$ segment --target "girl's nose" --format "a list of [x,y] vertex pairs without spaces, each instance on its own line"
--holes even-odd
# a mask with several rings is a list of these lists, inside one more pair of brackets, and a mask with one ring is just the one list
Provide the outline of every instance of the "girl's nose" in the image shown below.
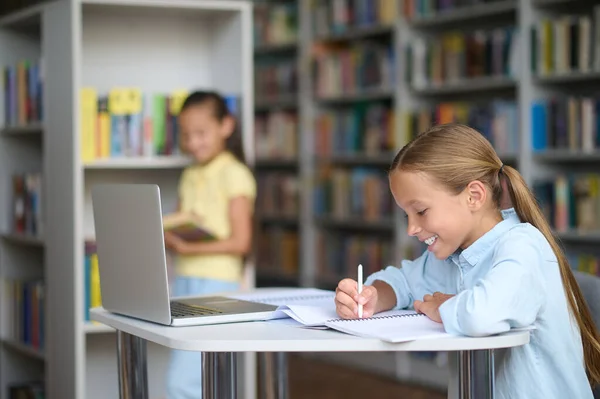
[[419,234],[422,230],[421,227],[415,224],[410,222],[410,220],[409,219],[408,225],[407,232],[409,236],[415,236]]

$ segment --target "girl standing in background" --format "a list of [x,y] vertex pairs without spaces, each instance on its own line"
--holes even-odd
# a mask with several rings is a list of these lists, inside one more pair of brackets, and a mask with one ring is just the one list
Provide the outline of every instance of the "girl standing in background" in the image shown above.
[[[179,117],[180,141],[183,151],[194,158],[195,162],[184,170],[181,176],[178,189],[179,201],[178,211],[194,213],[202,220],[204,228],[218,238],[214,241],[202,242],[185,242],[169,232],[165,232],[165,244],[175,255],[175,277],[172,292],[173,296],[199,295],[238,290],[242,281],[244,256],[250,252],[252,239],[252,220],[256,190],[256,181],[251,171],[245,164],[240,132],[235,131],[236,124],[223,97],[214,92],[195,91],[184,100]],[[167,377],[167,399],[198,399],[202,398],[201,371],[201,352],[174,350],[172,354]]]

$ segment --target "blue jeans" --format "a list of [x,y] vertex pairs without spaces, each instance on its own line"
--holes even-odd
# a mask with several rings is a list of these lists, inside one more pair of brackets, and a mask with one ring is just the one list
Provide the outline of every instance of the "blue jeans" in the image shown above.
[[[172,350],[167,375],[167,399],[202,399],[202,389],[201,378],[202,374],[201,365],[201,352],[194,351]],[[173,282],[172,296],[183,296],[209,294],[219,292],[234,291],[239,289],[239,283],[201,278],[183,277],[177,276]]]

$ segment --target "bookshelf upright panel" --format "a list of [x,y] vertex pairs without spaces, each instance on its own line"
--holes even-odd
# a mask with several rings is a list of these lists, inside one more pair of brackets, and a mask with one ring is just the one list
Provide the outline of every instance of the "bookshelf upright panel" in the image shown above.
[[18,385],[39,384],[43,390],[46,366],[44,353],[47,341],[45,333],[44,279],[46,275],[43,234],[44,222],[42,181],[44,153],[42,119],[44,110],[42,64],[43,55],[42,30],[42,7],[34,6],[0,17],[0,69],[2,73],[0,104],[0,196],[0,398],[6,398],[10,389]]

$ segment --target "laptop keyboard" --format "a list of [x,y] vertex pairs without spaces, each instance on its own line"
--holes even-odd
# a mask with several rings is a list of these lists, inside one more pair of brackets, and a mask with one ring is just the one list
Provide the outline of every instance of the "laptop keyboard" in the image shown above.
[[199,306],[195,306],[188,305],[184,303],[174,301],[170,302],[171,312],[172,318],[179,318],[193,316],[203,316],[221,314],[224,313],[216,309],[205,307]]

